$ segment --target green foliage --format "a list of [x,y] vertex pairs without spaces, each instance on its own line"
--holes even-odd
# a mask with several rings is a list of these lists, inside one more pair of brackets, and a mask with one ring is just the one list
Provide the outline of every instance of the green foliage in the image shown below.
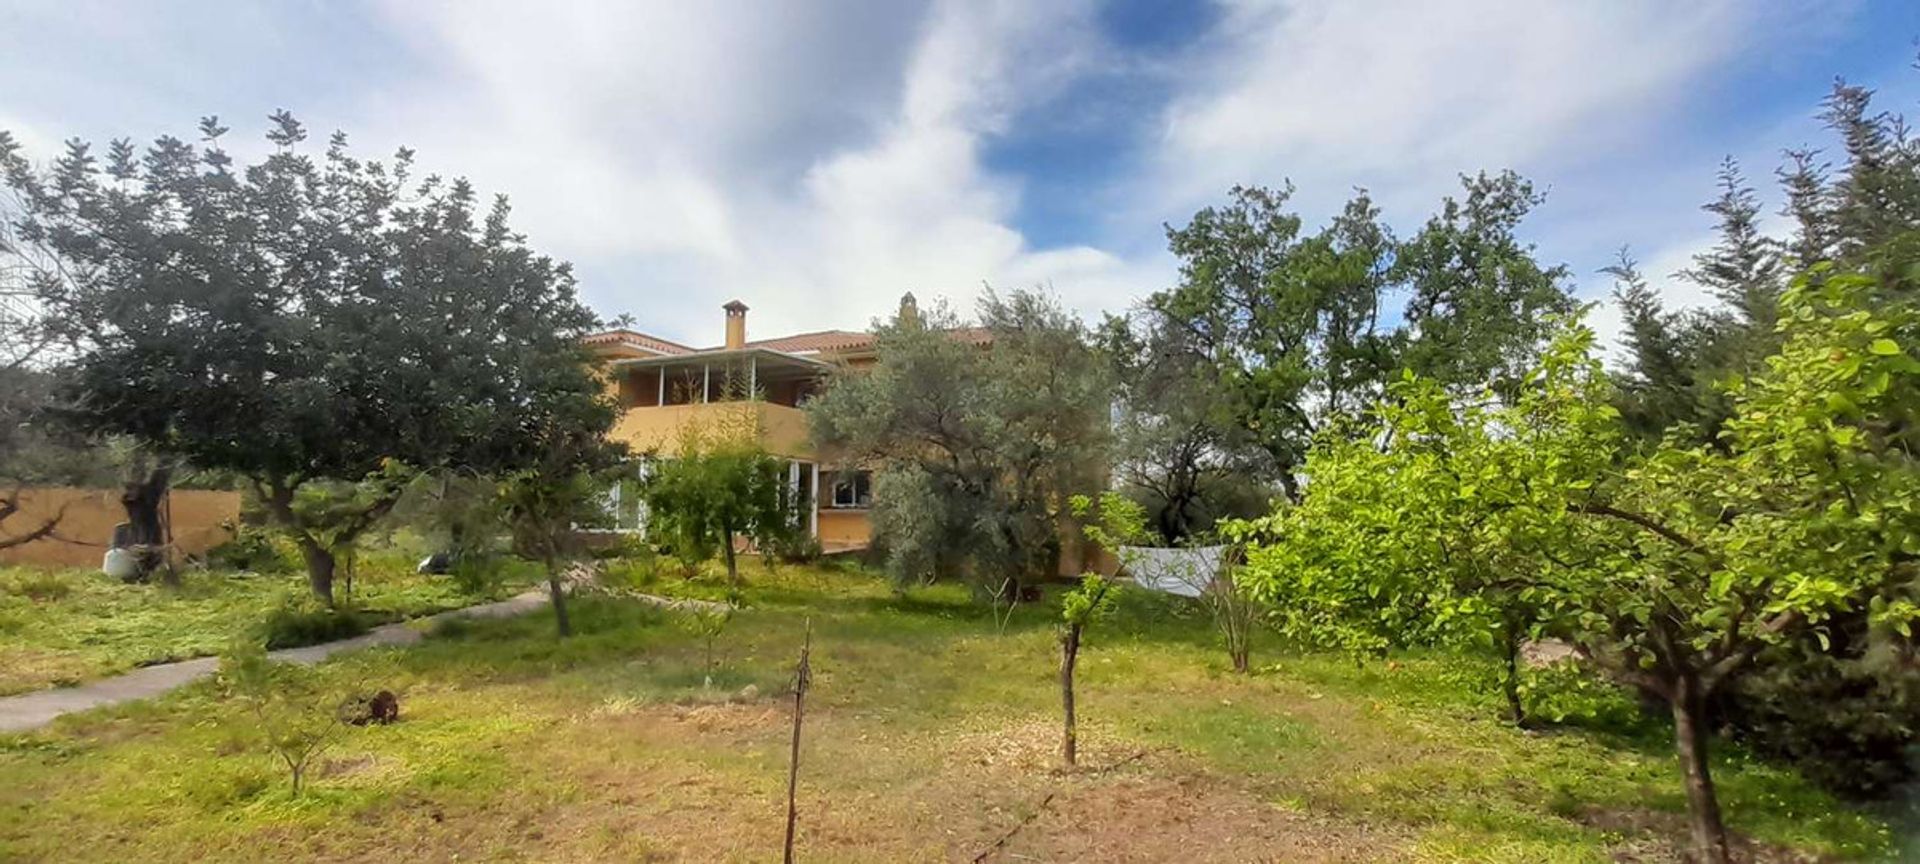
[[[693,808],[717,821],[751,820],[768,780],[766,748],[734,746],[730,725],[697,732],[695,722],[762,722],[767,699],[739,708],[700,708],[749,684],[774,695],[791,676],[791,652],[811,617],[817,638],[836,646],[818,681],[836,734],[812,738],[808,773],[821,788],[902,788],[935,782],[951,794],[910,800],[886,794],[847,799],[845,842],[863,849],[943,850],[920,826],[979,817],[976,802],[1017,785],[1035,802],[1058,781],[1033,759],[1058,710],[1055,683],[1035,667],[1056,652],[1057,599],[1022,607],[1003,637],[981,638],[984,617],[961,584],[940,584],[898,594],[879,573],[820,566],[783,568],[744,587],[747,603],[725,635],[727,662],[705,692],[701,639],[674,625],[674,613],[618,597],[579,597],[576,638],[556,641],[545,615],[469,621],[405,650],[348,653],[312,670],[337,694],[376,687],[403,693],[409,720],[390,727],[345,730],[301,799],[286,798],[284,772],[261,757],[250,716],[209,688],[190,688],[160,701],[81,716],[34,735],[0,736],[0,858],[12,860],[197,860],[209,849],[247,849],[261,860],[301,859],[320,846],[394,852],[436,832],[490,832],[539,822],[559,799],[581,823],[624,825],[640,815]],[[1484,657],[1426,650],[1360,666],[1342,654],[1291,652],[1255,680],[1214,673],[1206,621],[1178,599],[1128,591],[1101,626],[1100,648],[1081,669],[1094,720],[1085,761],[1099,768],[1139,751],[1179,753],[1179,759],[1141,758],[1121,770],[1141,783],[1186,783],[1193,793],[1266,807],[1243,796],[1247,787],[1272,790],[1273,825],[1357,854],[1456,861],[1584,862],[1667,854],[1670,815],[1685,805],[1667,753],[1644,738],[1570,730],[1540,735],[1492,722],[1491,667]],[[1791,772],[1727,748],[1715,764],[1736,831],[1808,858],[1837,861],[1893,860],[1884,815],[1845,806]],[[546,832],[538,838],[516,829],[506,834],[526,856],[548,860],[618,857],[638,848],[604,832]],[[648,854],[700,858],[714,843],[705,823],[669,820],[645,839]],[[392,805],[415,798],[439,802],[443,824]],[[928,752],[978,740],[997,748],[936,761]],[[666,580],[662,591],[705,594],[717,586]],[[1604,821],[1612,815],[1639,817],[1652,834]],[[109,588],[165,596],[145,585]],[[1389,846],[1355,845],[1384,834]],[[654,767],[684,782],[659,782]]]
[[[1291,498],[1299,498],[1298,472],[1318,430],[1335,417],[1368,409],[1402,367],[1449,385],[1478,387],[1489,381],[1510,382],[1536,351],[1551,315],[1572,310],[1563,268],[1542,266],[1516,235],[1521,222],[1541,200],[1524,180],[1506,173],[1464,177],[1465,199],[1446,198],[1436,216],[1404,242],[1391,236],[1369,196],[1359,194],[1325,229],[1303,237],[1301,218],[1286,209],[1293,189],[1234,188],[1229,205],[1201,210],[1187,226],[1168,230],[1169,247],[1182,264],[1180,285],[1152,295],[1135,323],[1109,321],[1106,343],[1126,377],[1122,479],[1169,503],[1159,531],[1171,541],[1192,519],[1206,483],[1248,471],[1279,482]],[[1396,296],[1408,298],[1402,311],[1390,306]],[[1249,447],[1265,458],[1248,462]]]
[[1064,594],[1061,601],[1062,607],[1061,617],[1065,626],[1071,628],[1082,628],[1113,610],[1115,603],[1114,596],[1115,582],[1098,574],[1086,574],[1075,589]]
[[1680,730],[1677,744],[1691,777],[1699,854],[1725,843],[1704,756],[1704,701],[1766,649],[1803,632],[1825,643],[1834,614],[1866,609],[1871,624],[1905,635],[1918,610],[1909,593],[1920,544],[1920,468],[1911,439],[1920,424],[1920,364],[1904,346],[1920,345],[1920,313],[1885,295],[1872,277],[1820,271],[1821,279],[1800,278],[1783,297],[1782,349],[1763,374],[1735,389],[1733,414],[1715,448],[1676,434],[1651,451],[1631,447],[1583,329],[1564,333],[1512,398],[1462,400],[1431,381],[1408,379],[1371,430],[1326,441],[1311,463],[1312,488],[1304,502],[1243,530],[1266,539],[1251,554],[1245,578],[1276,604],[1296,633],[1365,648],[1389,648],[1410,633],[1433,639],[1525,630],[1565,637],[1614,676],[1670,703]]
[[766,452],[754,430],[687,428],[675,456],[655,461],[640,490],[649,513],[649,534],[684,562],[696,564],[718,555],[725,557],[730,584],[739,582],[735,550],[736,539],[751,539],[761,550],[798,549],[798,536],[802,533],[798,503],[789,499],[786,462]]
[[[510,227],[504,198],[485,210],[470,183],[412,176],[412,152],[402,148],[390,162],[355,158],[339,133],[316,155],[304,143],[308,133],[291,115],[272,116],[271,152],[255,165],[238,166],[220,142],[227,129],[210,117],[202,121],[200,145],[163,135],[141,154],[129,141],[115,141],[102,159],[77,139],[45,172],[34,169],[11,136],[0,132],[0,173],[26,209],[12,225],[27,255],[35,297],[50,312],[54,334],[79,346],[68,391],[74,422],[86,433],[127,436],[159,456],[245,476],[272,516],[302,546],[315,596],[332,601],[332,549],[350,544],[399,497],[397,465],[491,471],[524,467],[542,454],[542,430],[605,396],[579,338],[598,323],[577,297],[570,268],[534,253]],[[301,491],[310,483],[373,485],[320,507]]]
[[362,635],[370,629],[368,623],[355,611],[309,602],[289,601],[269,613],[261,623],[259,630],[260,641],[269,649],[275,650],[318,644]]
[[273,662],[256,646],[245,642],[223,655],[218,677],[229,698],[247,712],[253,732],[288,772],[293,796],[301,795],[307,771],[337,740],[343,727],[338,712],[342,699],[329,691],[319,677],[301,666]]
[[[983,599],[993,586],[1029,580],[1054,573],[1059,545],[1059,521],[1069,496],[1102,486],[1110,396],[1110,371],[1090,346],[1084,326],[1052,298],[1031,290],[1002,295],[989,291],[979,303],[979,328],[967,328],[946,309],[893,321],[876,330],[878,362],[872,369],[840,372],[807,407],[818,443],[843,455],[846,463],[874,467],[877,473],[872,514],[876,544],[885,550],[887,571],[902,586],[940,579],[968,579]],[[982,329],[992,343],[978,344]]]
[[248,524],[243,524],[235,528],[231,539],[208,552],[208,564],[218,569],[268,574],[277,574],[291,571],[296,565],[298,551],[279,534]]
[[734,609],[731,605],[720,609],[697,607],[689,608],[681,612],[677,621],[682,628],[702,641],[704,649],[703,687],[712,688],[716,661],[714,649],[716,640],[722,635],[733,618]]

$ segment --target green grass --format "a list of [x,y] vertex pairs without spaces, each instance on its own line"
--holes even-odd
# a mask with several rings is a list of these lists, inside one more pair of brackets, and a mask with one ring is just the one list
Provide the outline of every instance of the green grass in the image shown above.
[[[0,695],[73,684],[127,671],[135,667],[219,653],[238,636],[255,632],[279,609],[310,603],[303,572],[262,573],[186,570],[183,589],[123,584],[95,571],[0,568]],[[417,576],[406,556],[395,553],[361,556],[350,603],[368,623],[381,623],[471,604],[483,599],[464,594],[448,576]],[[501,586],[507,592],[532,580],[524,572]],[[336,593],[345,598],[344,580],[336,580]]]
[[[969,860],[1029,813],[1037,817],[1007,849],[1033,859],[1327,860],[1331,849],[1365,861],[1603,862],[1671,852],[1684,799],[1658,723],[1524,732],[1502,723],[1483,660],[1442,654],[1410,654],[1385,665],[1257,645],[1257,675],[1231,675],[1203,619],[1175,601],[1129,593],[1113,618],[1096,623],[1082,658],[1080,692],[1085,770],[1061,774],[1053,765],[1058,709],[1052,603],[1019,608],[1004,633],[956,587],[938,586],[895,597],[878,578],[845,568],[794,567],[772,572],[747,567],[746,605],[718,640],[721,670],[714,689],[702,687],[702,645],[671,613],[618,597],[576,597],[573,639],[556,639],[550,614],[449,625],[415,648],[360,651],[320,666],[320,676],[340,691],[386,688],[402,694],[401,724],[348,730],[305,796],[294,799],[247,724],[209,683],[157,701],[65,719],[48,731],[0,741],[0,861],[332,860],[765,860],[777,853],[783,803],[792,664],[809,621],[815,646],[801,797],[804,857],[824,861]],[[1733,830],[1765,843],[1844,861],[1889,856],[1887,826],[1832,799],[1788,772],[1722,748],[1715,767]],[[723,589],[664,576],[650,590],[709,598]]]

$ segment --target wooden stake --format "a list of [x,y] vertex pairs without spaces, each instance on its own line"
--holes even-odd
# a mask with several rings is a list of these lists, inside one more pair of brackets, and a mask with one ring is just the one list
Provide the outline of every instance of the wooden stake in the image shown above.
[[794,850],[797,818],[796,797],[804,705],[804,697],[811,681],[810,658],[811,634],[811,619],[807,618],[806,634],[796,671],[794,690],[794,710],[790,757],[784,860],[785,864],[794,864],[795,858]]

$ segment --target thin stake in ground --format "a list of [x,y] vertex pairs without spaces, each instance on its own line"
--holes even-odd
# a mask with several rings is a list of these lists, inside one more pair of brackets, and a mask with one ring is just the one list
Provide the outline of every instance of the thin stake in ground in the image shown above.
[[796,796],[804,706],[804,697],[811,681],[810,658],[811,634],[811,619],[807,618],[806,633],[796,670],[794,686],[794,709],[787,797],[787,809],[784,854],[785,864],[792,864],[795,860],[794,850],[797,819]]

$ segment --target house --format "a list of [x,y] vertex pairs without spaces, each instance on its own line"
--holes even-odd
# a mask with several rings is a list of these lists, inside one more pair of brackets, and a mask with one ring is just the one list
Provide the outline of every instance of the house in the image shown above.
[[[754,340],[748,339],[748,307],[736,299],[724,305],[724,341],[716,347],[697,348],[625,328],[590,335],[584,341],[600,357],[622,412],[611,435],[637,451],[671,459],[690,429],[747,430],[768,453],[787,461],[789,484],[804,505],[807,528],[827,552],[866,548],[870,541],[871,474],[855,466],[839,464],[814,446],[802,405],[824,385],[825,375],[838,368],[860,368],[876,362],[875,337],[866,331],[827,330]],[[645,517],[628,491],[625,502],[616,490],[614,505],[619,528],[639,528]],[[918,315],[912,294],[902,297],[901,315]],[[985,331],[957,332],[957,337],[987,343]]]

